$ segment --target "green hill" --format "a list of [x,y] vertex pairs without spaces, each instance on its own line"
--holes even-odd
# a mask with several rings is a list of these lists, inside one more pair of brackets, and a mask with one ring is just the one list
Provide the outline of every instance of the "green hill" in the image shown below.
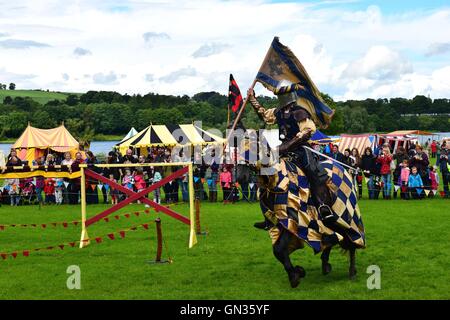
[[14,97],[29,97],[42,104],[44,104],[51,100],[59,99],[60,100],[65,100],[69,93],[53,92],[44,91],[40,90],[0,90],[0,102],[2,102],[5,97],[9,96],[14,99]]

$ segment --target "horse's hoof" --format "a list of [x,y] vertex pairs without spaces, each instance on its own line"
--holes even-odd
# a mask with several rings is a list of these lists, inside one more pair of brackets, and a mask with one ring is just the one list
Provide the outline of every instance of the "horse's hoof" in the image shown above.
[[304,278],[306,276],[306,272],[304,268],[300,266],[297,266],[294,268],[295,272],[299,274],[300,278]]
[[291,274],[289,274],[289,279],[291,287],[294,288],[298,287],[298,286],[300,282],[300,274],[298,272],[294,272]]
[[332,268],[331,264],[327,263],[323,263],[322,266],[322,274],[325,275],[329,274],[332,270]]
[[357,273],[356,269],[352,269],[354,270],[349,270],[349,279],[352,280],[356,280],[356,277]]

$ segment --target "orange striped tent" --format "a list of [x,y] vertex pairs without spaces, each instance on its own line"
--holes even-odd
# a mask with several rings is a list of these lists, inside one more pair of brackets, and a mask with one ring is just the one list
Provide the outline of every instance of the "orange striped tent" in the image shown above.
[[351,150],[354,148],[356,148],[361,156],[363,153],[367,146],[368,147],[372,147],[372,143],[370,139],[371,134],[364,134],[354,135],[342,134],[339,143],[339,148],[340,152],[343,152],[347,148]]
[[48,129],[41,129],[33,127],[29,124],[25,130],[12,147],[12,148],[17,150],[20,160],[27,160],[31,165],[31,162],[44,154],[46,150],[52,150],[58,152],[68,152],[75,153],[79,148],[79,144],[78,142],[63,125],[56,128]]

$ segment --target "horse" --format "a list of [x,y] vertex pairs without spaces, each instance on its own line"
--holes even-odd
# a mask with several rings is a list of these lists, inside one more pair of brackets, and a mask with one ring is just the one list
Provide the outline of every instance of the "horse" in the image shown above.
[[[289,282],[292,288],[298,287],[300,279],[306,276],[306,270],[300,266],[293,266],[289,256],[294,251],[301,248],[306,244],[312,248],[315,254],[321,253],[322,269],[323,276],[329,274],[332,269],[329,258],[332,247],[338,243],[350,255],[349,278],[355,280],[357,272],[355,260],[356,250],[365,248],[365,231],[358,204],[356,192],[351,175],[339,164],[329,160],[321,162],[328,174],[327,186],[333,195],[331,206],[335,220],[332,224],[323,222],[310,197],[309,181],[302,170],[293,162],[286,158],[281,158],[279,162],[271,167],[272,172],[258,175],[260,190],[260,206],[263,214],[270,223],[269,234],[272,241],[273,255],[280,261],[288,275]],[[334,237],[336,241],[329,241]]]

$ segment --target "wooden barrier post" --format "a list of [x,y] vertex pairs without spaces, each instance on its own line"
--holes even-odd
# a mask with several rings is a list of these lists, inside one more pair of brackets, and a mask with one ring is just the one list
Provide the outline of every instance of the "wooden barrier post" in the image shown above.
[[188,173],[189,183],[189,190],[190,222],[190,233],[189,244],[189,248],[192,248],[197,242],[197,241],[194,223],[195,224],[194,202],[194,197],[195,189],[194,191],[193,172],[193,164],[189,163],[188,167],[189,167]]
[[158,217],[159,218],[155,219],[157,238],[157,247],[156,256],[155,260],[147,262],[150,264],[173,263],[170,257],[166,260],[162,260],[163,242],[163,238],[161,224],[161,219]]
[[80,248],[86,247],[90,243],[87,231],[86,224],[86,180],[85,176],[84,167],[80,167],[81,175],[81,210],[82,220],[81,222],[82,226],[82,230],[80,242]]
[[200,210],[201,202],[197,197],[195,200],[195,216],[196,230],[196,234],[199,235],[207,235],[208,233],[206,231],[204,232],[201,231],[200,214]]
[[162,235],[161,224],[161,220],[162,219],[158,218],[154,221],[156,222],[157,242],[157,250],[155,262],[157,263],[161,263],[162,249]]
[[196,229],[196,233],[197,235],[201,234],[200,216],[200,201],[197,197],[195,200],[195,217]]

